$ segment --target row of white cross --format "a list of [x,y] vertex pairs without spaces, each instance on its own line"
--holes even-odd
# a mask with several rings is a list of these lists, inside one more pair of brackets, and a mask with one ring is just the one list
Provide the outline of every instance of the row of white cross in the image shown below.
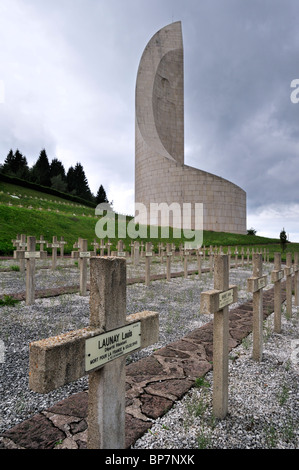
[[[130,352],[141,349],[159,340],[159,321],[157,312],[143,312],[126,316],[126,261],[120,257],[90,257],[90,325],[86,328],[35,342],[30,344],[30,372],[29,385],[32,390],[41,393],[46,393],[88,374],[89,378],[88,433],[88,448],[123,448],[125,439],[125,356]],[[229,286],[229,270],[228,255],[215,255],[214,290],[201,293],[201,311],[214,315],[213,329],[213,410],[215,417],[224,418],[228,410],[228,371],[229,305],[237,301],[237,286]],[[253,276],[248,279],[248,289],[253,295],[253,358],[258,361],[262,360],[263,290],[267,283],[267,276],[262,274],[262,254],[254,254],[253,259]],[[276,332],[280,332],[281,298],[281,280],[286,275],[287,291],[287,310],[292,308],[292,274],[295,273],[295,299],[298,306],[298,254],[295,254],[295,264],[292,266],[292,256],[288,252],[286,266],[283,273],[281,266],[281,255],[276,252],[274,269],[271,276],[275,291],[274,314],[275,318],[274,327]]]

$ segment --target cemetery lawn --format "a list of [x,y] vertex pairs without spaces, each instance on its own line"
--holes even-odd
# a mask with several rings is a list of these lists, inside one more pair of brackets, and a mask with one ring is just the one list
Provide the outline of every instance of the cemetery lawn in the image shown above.
[[[91,244],[96,237],[95,226],[100,217],[95,215],[95,209],[58,197],[13,184],[0,181],[0,256],[12,255],[14,248],[11,240],[16,238],[17,234],[23,233],[29,236],[35,236],[38,240],[41,234],[50,244],[53,236],[63,237],[67,243],[64,253],[69,255],[73,249],[73,245],[79,237],[88,239],[88,250],[92,250]],[[252,247],[269,248],[270,261],[274,259],[274,252],[281,252],[279,238],[273,239],[251,235],[242,235],[226,233],[204,231],[203,243],[206,247],[212,246],[223,246],[223,250],[226,254],[228,245],[232,247],[232,255],[234,256],[234,247],[238,245],[240,257],[240,247]],[[158,232],[158,238],[152,239],[155,252],[158,252],[158,243],[174,243],[177,248],[184,242],[184,238],[173,238],[173,232],[170,227],[168,238],[162,238],[160,228]],[[299,251],[299,244],[287,243],[287,251]],[[111,239],[112,244],[111,251],[115,250],[119,238],[117,232],[117,220],[116,223],[116,238]],[[131,239],[127,237],[121,237],[126,246],[126,250],[130,250]],[[150,231],[148,226],[147,237],[140,240],[150,241]],[[128,224],[133,216],[127,216]],[[285,261],[285,253],[282,253],[282,260]]]

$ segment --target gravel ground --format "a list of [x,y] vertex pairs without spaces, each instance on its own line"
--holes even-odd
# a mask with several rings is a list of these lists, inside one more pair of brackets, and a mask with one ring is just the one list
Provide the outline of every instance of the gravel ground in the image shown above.
[[[229,413],[225,420],[213,420],[212,407],[212,394],[213,376],[211,372],[163,417],[156,420],[151,430],[135,443],[134,448],[186,449],[197,448],[298,448],[298,424],[299,412],[298,389],[298,359],[295,346],[299,343],[298,326],[298,309],[294,306],[292,318],[287,319],[284,314],[282,334],[273,334],[272,314],[265,325],[264,357],[260,364],[251,359],[251,336],[231,352],[229,366]],[[33,341],[87,326],[89,319],[89,296],[83,297],[77,294],[67,294],[56,297],[36,300],[34,306],[26,306],[24,301],[12,306],[0,307],[0,392],[1,407],[0,414],[0,433],[72,394],[88,389],[87,377],[45,395],[41,395],[28,390],[28,344]],[[200,279],[194,274],[187,279],[175,278],[170,281],[153,281],[148,288],[140,283],[127,286],[127,308],[128,314],[144,310],[158,311],[160,319],[160,337],[158,343],[127,359],[134,361],[158,348],[183,336],[188,332],[210,321],[212,316],[200,314],[200,292],[213,288],[213,279],[211,273],[203,273]],[[36,269],[36,288],[42,288],[78,284],[79,273],[73,262],[67,261],[68,267],[63,269],[62,261],[58,270]],[[18,272],[0,272],[0,295],[23,291],[25,287],[25,275]],[[239,285],[239,304],[251,296],[246,292],[246,281],[252,272],[250,267],[230,271],[230,283]],[[139,268],[128,265],[128,277],[133,277],[141,273]],[[165,272],[165,266],[158,262],[152,264],[152,272]],[[274,265],[265,264],[264,273],[270,272]],[[174,270],[184,269],[178,261]],[[1,268],[8,266],[10,262],[1,262]]]

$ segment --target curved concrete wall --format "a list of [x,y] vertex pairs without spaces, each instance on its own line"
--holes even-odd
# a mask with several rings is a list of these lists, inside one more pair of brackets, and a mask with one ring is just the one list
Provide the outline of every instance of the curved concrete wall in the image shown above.
[[[156,33],[146,46],[139,65],[136,84],[135,155],[135,203],[143,203],[147,211],[136,213],[135,221],[145,224],[165,223],[160,220],[150,219],[150,203],[177,203],[181,205],[185,203],[203,203],[203,228],[207,230],[237,233],[246,233],[246,193],[236,185],[218,176],[191,167],[184,164],[184,94],[183,49],[181,22],[176,22],[165,27]],[[170,225],[181,227],[174,218]],[[194,219],[191,226],[194,228]]]

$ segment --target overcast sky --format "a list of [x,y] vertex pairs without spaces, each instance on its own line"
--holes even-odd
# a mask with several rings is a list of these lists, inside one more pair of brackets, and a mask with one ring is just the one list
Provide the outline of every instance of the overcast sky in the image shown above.
[[44,147],[50,161],[54,158],[61,160],[66,170],[78,162],[83,165],[91,191],[95,194],[102,183],[116,211],[133,215],[134,207],[135,110],[135,88],[138,65],[145,46],[157,31],[173,21],[182,21],[184,52],[185,138],[185,163],[225,178],[247,191],[247,228],[254,227],[258,235],[278,237],[284,227],[291,241],[299,241],[299,103],[291,102],[291,92],[296,99],[296,88],[291,88],[291,82],[299,78],[299,0],[0,0],[0,164],[4,161],[10,149],[20,149],[31,167]]

